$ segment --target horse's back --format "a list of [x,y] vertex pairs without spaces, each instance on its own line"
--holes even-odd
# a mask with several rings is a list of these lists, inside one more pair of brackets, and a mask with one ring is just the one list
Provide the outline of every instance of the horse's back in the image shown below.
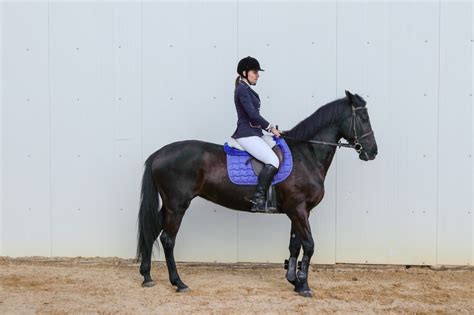
[[194,152],[199,151],[203,153],[209,151],[223,151],[223,146],[215,143],[208,142],[200,140],[183,140],[179,141],[175,141],[165,145],[156,152],[168,152],[178,150],[182,150],[185,152]]
[[153,168],[157,168],[160,164],[163,167],[171,163],[176,166],[189,164],[195,161],[196,163],[206,157],[219,156],[225,153],[222,145],[217,144],[200,140],[182,140],[169,143],[165,145],[148,157],[153,159]]

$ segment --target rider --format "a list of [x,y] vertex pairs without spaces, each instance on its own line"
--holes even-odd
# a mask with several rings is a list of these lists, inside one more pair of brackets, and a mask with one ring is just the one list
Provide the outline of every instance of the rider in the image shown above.
[[259,114],[260,102],[259,95],[250,86],[255,85],[259,77],[258,71],[265,71],[260,66],[259,62],[254,58],[249,56],[240,60],[237,67],[237,73],[240,75],[236,78],[235,85],[234,100],[238,116],[237,127],[232,136],[242,147],[246,151],[254,157],[265,164],[258,176],[258,182],[255,193],[250,201],[253,205],[250,211],[257,212],[255,211],[265,212],[266,194],[274,175],[277,173],[279,166],[279,160],[277,156],[271,148],[275,141],[268,135],[263,135],[262,129],[272,133],[279,138],[281,132]]

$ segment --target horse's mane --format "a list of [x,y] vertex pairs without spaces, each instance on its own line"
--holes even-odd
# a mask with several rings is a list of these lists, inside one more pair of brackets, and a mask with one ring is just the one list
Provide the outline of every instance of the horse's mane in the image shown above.
[[295,126],[291,129],[287,131],[284,131],[284,135],[298,139],[303,140],[307,140],[311,139],[314,135],[325,127],[338,121],[342,118],[342,114],[347,107],[349,100],[345,97],[331,102],[324,105],[319,108],[312,114],[308,117],[301,121]]

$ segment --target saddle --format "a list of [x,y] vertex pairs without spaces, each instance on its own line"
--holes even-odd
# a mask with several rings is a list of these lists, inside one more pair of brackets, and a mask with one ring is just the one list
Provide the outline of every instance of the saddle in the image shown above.
[[[264,165],[264,163],[257,159],[251,156],[250,158],[249,156],[249,160],[252,166],[254,173],[258,176],[262,169]],[[279,146],[275,145],[272,149],[272,150],[277,156],[279,160],[279,161],[280,166],[283,162],[283,153]]]
[[[224,151],[226,152],[228,176],[232,183],[239,185],[257,185],[258,180],[258,176],[264,165],[265,164],[255,158],[242,148],[232,137],[229,141],[224,144]],[[279,213],[277,204],[276,191],[274,185],[285,180],[290,175],[293,166],[293,162],[291,152],[287,144],[283,138],[272,137],[276,141],[276,145],[272,149],[276,154],[280,161],[280,165],[277,173],[274,177],[267,193],[267,206],[271,213]]]

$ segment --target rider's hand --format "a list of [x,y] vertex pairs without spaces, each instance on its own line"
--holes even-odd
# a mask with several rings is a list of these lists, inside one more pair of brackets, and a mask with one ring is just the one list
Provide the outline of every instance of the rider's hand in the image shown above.
[[271,129],[271,133],[273,133],[276,137],[280,137],[281,135],[280,131],[274,127]]

